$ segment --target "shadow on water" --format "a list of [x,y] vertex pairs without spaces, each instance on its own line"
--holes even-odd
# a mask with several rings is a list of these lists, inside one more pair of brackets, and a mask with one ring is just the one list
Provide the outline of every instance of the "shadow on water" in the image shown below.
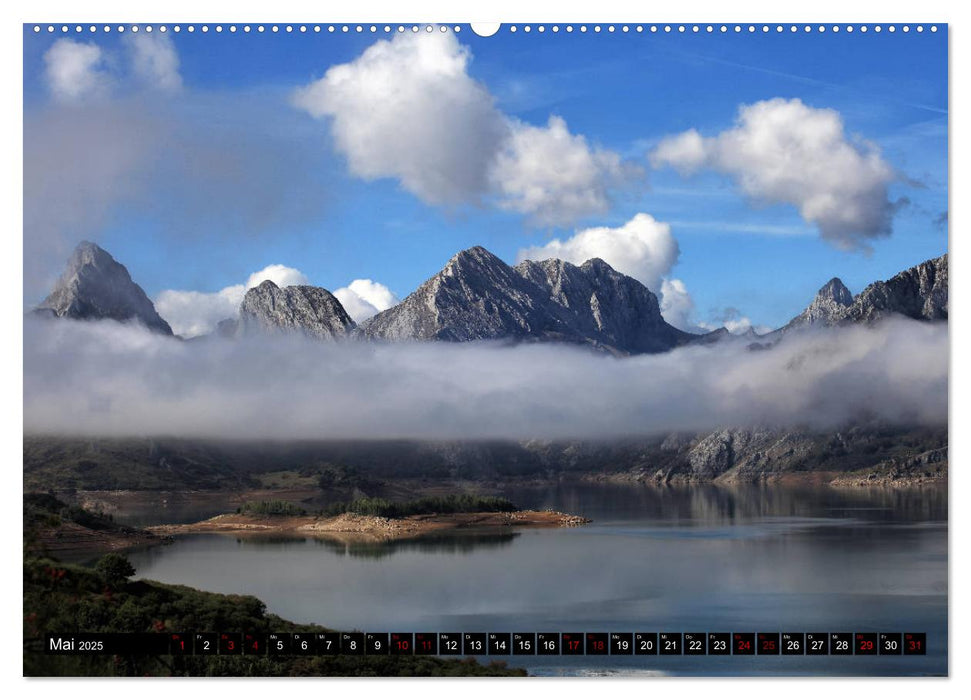
[[379,542],[345,541],[317,538],[314,543],[334,553],[356,558],[379,559],[389,557],[397,553],[410,552],[451,555],[466,555],[478,550],[493,550],[509,547],[520,534],[515,532],[493,533],[433,534],[410,539],[402,539]]
[[[316,546],[336,555],[366,559],[383,559],[398,553],[409,552],[449,555],[465,555],[481,550],[499,549],[510,546],[521,533],[515,532],[466,532],[433,533],[416,537],[381,541],[342,536],[340,532],[328,537],[322,536],[311,537],[274,534],[258,534],[246,535],[213,533],[200,536],[233,539],[242,550],[257,550],[276,551],[296,546],[305,552],[308,545]],[[154,558],[147,549],[139,548],[138,551],[149,558]],[[190,540],[197,538],[201,535],[192,535],[178,539]]]

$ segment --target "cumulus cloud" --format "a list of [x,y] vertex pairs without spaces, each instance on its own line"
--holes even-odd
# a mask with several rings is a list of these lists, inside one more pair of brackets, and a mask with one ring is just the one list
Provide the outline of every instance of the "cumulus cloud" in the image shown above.
[[545,126],[530,126],[499,112],[491,92],[467,73],[473,55],[467,46],[460,44],[452,32],[425,34],[397,34],[393,39],[377,41],[351,62],[330,67],[323,77],[295,91],[292,104],[318,118],[328,118],[336,147],[345,156],[350,173],[363,179],[396,178],[404,189],[432,205],[458,205],[493,200],[501,207],[523,213],[540,224],[563,224],[607,209],[609,187],[620,182],[625,173],[617,154],[591,146],[584,137],[569,133],[564,119],[553,116]]
[[816,226],[825,240],[842,249],[870,250],[870,240],[890,235],[893,215],[898,205],[888,199],[888,186],[899,177],[872,143],[847,138],[840,114],[836,110],[810,107],[798,99],[775,98],[740,107],[735,127],[708,138],[693,130],[663,139],[649,156],[654,167],[670,166],[687,175],[705,168],[727,174],[745,195],[758,202],[790,204],[797,207],[803,219]]
[[101,48],[95,44],[75,41],[65,37],[54,42],[44,55],[45,73],[48,88],[55,100],[74,101],[93,96],[107,95],[112,79],[106,69],[105,55]]
[[456,204],[475,199],[486,187],[488,164],[505,135],[506,124],[487,89],[466,73],[472,52],[456,40],[451,32],[428,35],[400,34],[393,39],[377,41],[353,61],[331,67],[322,78],[294,92],[293,103],[315,117],[331,117],[331,130],[338,149],[347,159],[349,172],[364,179],[391,177],[398,179],[405,189],[431,204]]
[[579,265],[592,258],[601,258],[615,269],[637,279],[655,293],[661,292],[661,282],[677,261],[680,254],[679,246],[671,231],[670,226],[645,213],[639,213],[620,227],[594,227],[578,231],[570,238],[563,240],[555,238],[544,245],[518,250],[517,261],[557,258]]
[[400,299],[384,285],[369,279],[356,279],[347,286],[337,289],[333,293],[354,321],[359,323],[399,303]]
[[619,156],[614,152],[591,147],[583,136],[571,134],[562,118],[552,115],[546,125],[538,127],[514,121],[509,138],[497,155],[490,172],[490,178],[497,193],[501,207],[525,214],[536,222],[553,225],[567,225],[588,215],[606,212],[610,203],[608,188],[622,181],[625,171]]
[[692,298],[684,282],[678,279],[664,279],[661,284],[660,293],[660,308],[663,318],[669,323],[682,330],[695,333],[699,328],[690,320],[693,315],[695,306]]
[[182,87],[182,80],[179,70],[179,58],[171,37],[160,33],[144,33],[130,34],[125,39],[130,55],[132,74],[145,86],[167,92],[178,92]]
[[684,347],[665,354],[619,358],[603,356],[569,346],[424,343],[381,344],[316,342],[298,337],[186,343],[115,322],[42,321],[29,318],[24,323],[24,429],[27,434],[174,435],[182,437],[313,438],[602,438],[741,425],[833,427],[864,418],[903,424],[946,424],[948,412],[948,326],[897,319],[876,325],[812,330],[788,335],[770,350],[750,351],[742,344]]
[[279,287],[310,284],[309,280],[304,273],[297,269],[280,264],[272,264],[250,275],[245,285],[245,289],[249,289],[257,286],[264,281],[269,280]]
[[279,264],[272,264],[250,275],[245,284],[231,285],[213,293],[184,290],[164,290],[158,294],[154,303],[158,312],[169,324],[175,334],[187,338],[206,334],[212,332],[220,321],[238,316],[238,310],[247,290],[257,286],[265,280],[270,280],[280,287],[309,284],[307,277],[299,270]]

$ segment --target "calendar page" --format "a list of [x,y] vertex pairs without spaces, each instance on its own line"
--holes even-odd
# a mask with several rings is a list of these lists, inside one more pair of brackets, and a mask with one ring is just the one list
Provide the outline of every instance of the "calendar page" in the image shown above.
[[28,676],[948,676],[949,287],[948,282],[948,25],[944,23],[109,23],[23,24],[23,675]]

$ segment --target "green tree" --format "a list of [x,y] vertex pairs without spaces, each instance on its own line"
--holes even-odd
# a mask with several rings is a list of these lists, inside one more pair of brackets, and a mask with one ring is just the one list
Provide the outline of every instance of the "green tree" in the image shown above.
[[97,571],[110,586],[119,586],[127,582],[128,578],[134,575],[136,571],[134,567],[128,559],[123,555],[116,553],[108,553],[100,558],[95,567]]

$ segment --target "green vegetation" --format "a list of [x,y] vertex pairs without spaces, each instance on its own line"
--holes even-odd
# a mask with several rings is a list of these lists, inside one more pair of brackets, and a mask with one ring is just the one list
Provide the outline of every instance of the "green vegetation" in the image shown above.
[[297,516],[306,515],[307,511],[289,502],[281,500],[274,500],[270,501],[258,501],[246,502],[235,511],[240,514],[255,515],[286,516]]
[[135,574],[135,569],[129,560],[124,555],[112,552],[102,556],[95,566],[95,570],[105,581],[110,587],[117,588],[127,583],[128,579]]
[[150,533],[115,522],[111,515],[92,512],[77,506],[68,505],[49,493],[26,493],[23,497],[23,543],[25,551],[37,556],[57,551],[64,552],[72,550],[77,553],[91,549],[103,550],[121,546],[130,546],[144,542],[164,542],[166,538],[159,538]]
[[[570,474],[625,472],[648,464],[668,474],[689,474],[683,449],[670,447],[664,436],[597,442],[556,442],[528,446],[506,441],[443,443],[400,440],[352,441],[248,441],[184,440],[172,438],[84,439],[29,435],[24,437],[24,486],[27,491],[66,490],[243,490],[262,487],[277,488],[319,488],[347,501],[364,493],[372,495],[402,479],[426,479],[437,484],[445,480],[490,480],[531,477],[547,478]],[[803,458],[795,455],[782,461],[779,471],[809,471],[819,469],[843,472],[861,470],[890,459],[905,460],[922,452],[947,446],[947,428],[903,428],[873,423],[807,435],[811,447]]]
[[101,562],[116,556],[110,567],[91,568],[65,564],[50,559],[26,557],[24,561],[24,674],[28,676],[102,676],[107,675],[226,676],[431,676],[526,675],[523,671],[505,668],[504,664],[481,665],[473,660],[453,661],[430,657],[384,657],[158,656],[114,655],[92,656],[60,656],[46,654],[41,650],[45,633],[112,632],[157,632],[226,631],[259,633],[328,631],[319,625],[298,625],[267,613],[263,602],[252,596],[208,593],[187,587],[144,581],[126,581],[116,575],[118,566],[130,563],[121,555],[107,555]]
[[66,520],[93,530],[111,530],[119,528],[110,514],[99,513],[88,511],[76,506],[71,506],[58,499],[51,493],[25,493],[23,498],[25,531],[35,526],[45,526],[56,527]]
[[319,468],[317,483],[318,487],[323,490],[335,489],[370,490],[380,485],[380,482],[363,474],[355,467],[343,465],[325,464]]
[[337,515],[344,513],[386,517],[405,517],[414,515],[488,512],[511,512],[519,510],[513,503],[504,498],[466,494],[456,495],[425,497],[405,502],[394,502],[379,498],[363,498],[347,503],[333,503],[322,514]]
[[219,444],[177,440],[158,441],[147,439],[88,439],[24,436],[24,491],[69,490],[221,490],[255,488],[259,483],[248,473],[253,462],[235,458],[235,454],[230,454]]

